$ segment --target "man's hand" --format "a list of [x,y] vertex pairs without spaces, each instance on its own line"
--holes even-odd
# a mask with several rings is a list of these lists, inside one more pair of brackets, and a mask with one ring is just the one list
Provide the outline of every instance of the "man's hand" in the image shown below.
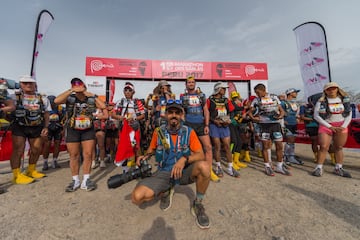
[[172,169],[171,173],[171,177],[175,179],[180,179],[182,176],[182,170],[184,169],[186,161],[186,158],[185,157],[181,157],[175,164]]

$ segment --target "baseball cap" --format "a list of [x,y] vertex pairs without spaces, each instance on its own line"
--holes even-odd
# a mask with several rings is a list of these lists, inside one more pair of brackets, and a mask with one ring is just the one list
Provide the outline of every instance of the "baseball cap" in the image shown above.
[[133,84],[129,82],[126,82],[124,88],[124,89],[129,88],[134,91],[135,89]]
[[161,87],[164,86],[172,86],[165,80],[161,80],[158,85]]
[[71,85],[77,85],[81,84],[84,85],[84,82],[79,78],[72,78],[71,83]]
[[228,87],[227,83],[221,82],[219,82],[214,85],[214,90],[213,95],[217,94],[221,88],[228,88]]
[[232,94],[230,95],[231,99],[235,98],[236,97],[240,98],[240,94],[238,92],[234,91],[230,93]]
[[330,82],[326,84],[325,84],[323,89],[324,91],[329,88],[334,87],[340,88],[338,84],[335,82]]
[[299,90],[294,88],[290,88],[286,90],[285,94],[287,95],[291,93],[296,92],[297,93],[301,91],[302,90]]
[[32,82],[36,83],[36,80],[30,76],[26,75],[22,76],[21,75],[19,82]]
[[179,100],[169,99],[167,102],[166,106],[166,110],[168,110],[172,108],[174,108],[178,109],[182,111],[183,110],[181,102],[181,100]]

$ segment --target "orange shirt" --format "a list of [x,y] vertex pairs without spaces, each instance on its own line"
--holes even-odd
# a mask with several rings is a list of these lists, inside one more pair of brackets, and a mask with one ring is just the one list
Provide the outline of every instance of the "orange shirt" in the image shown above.
[[[194,130],[191,129],[190,135],[189,138],[189,147],[192,152],[197,152],[202,150],[202,146],[200,141]],[[151,150],[151,152],[154,152],[156,150],[157,146],[158,139],[158,135],[157,131],[154,131],[152,139],[150,143],[149,150]],[[170,135],[172,139],[172,141],[175,145],[178,135],[179,134],[173,134],[175,135]],[[180,140],[178,143],[180,144]]]

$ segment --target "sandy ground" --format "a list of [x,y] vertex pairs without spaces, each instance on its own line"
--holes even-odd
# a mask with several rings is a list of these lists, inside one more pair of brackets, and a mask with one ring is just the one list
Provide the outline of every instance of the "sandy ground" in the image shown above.
[[[254,156],[248,168],[241,170],[241,179],[235,179],[225,175],[219,183],[211,183],[204,201],[205,209],[211,220],[211,227],[207,231],[198,228],[190,211],[190,205],[194,197],[195,185],[177,186],[172,207],[167,212],[160,211],[158,199],[144,205],[140,208],[131,203],[130,194],[136,183],[136,179],[116,189],[107,189],[107,178],[120,172],[120,168],[110,166],[105,170],[95,169],[92,174],[92,178],[98,185],[98,189],[92,192],[81,190],[71,193],[65,193],[64,189],[71,180],[67,153],[61,153],[61,169],[49,170],[47,177],[29,185],[23,186],[10,184],[9,162],[0,163],[0,184],[7,189],[6,193],[0,195],[0,224],[1,228],[0,239],[37,239],[41,240],[70,239],[221,239],[336,239],[344,240],[360,239],[360,152],[345,151],[346,167],[353,175],[352,179],[342,178],[331,174],[333,167],[327,162],[324,174],[320,179],[309,175],[314,166],[310,146],[298,144],[296,152],[306,163],[302,166],[292,166],[292,176],[283,176],[278,174],[274,177],[269,177],[264,174],[262,160]],[[41,170],[42,161],[37,166]]]

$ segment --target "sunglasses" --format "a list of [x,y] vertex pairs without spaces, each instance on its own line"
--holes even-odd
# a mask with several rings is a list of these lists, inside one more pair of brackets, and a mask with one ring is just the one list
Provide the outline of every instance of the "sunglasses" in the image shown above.
[[82,82],[78,81],[74,81],[72,84],[72,86],[82,86],[85,84]]
[[132,92],[134,91],[130,88],[124,88],[124,92]]
[[182,103],[182,101],[178,99],[174,100],[176,99],[168,99],[167,101],[167,105],[174,104],[174,103],[179,104],[181,105]]

